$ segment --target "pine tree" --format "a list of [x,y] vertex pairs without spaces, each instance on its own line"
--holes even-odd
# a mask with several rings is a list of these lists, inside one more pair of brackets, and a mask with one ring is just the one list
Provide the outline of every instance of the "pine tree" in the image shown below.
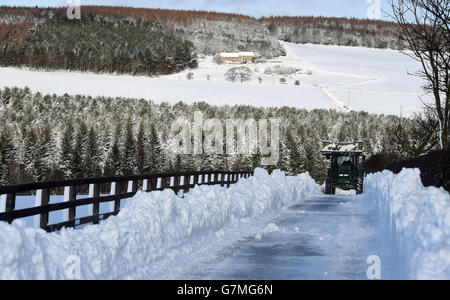
[[81,121],[78,132],[76,133],[75,138],[72,159],[71,164],[72,166],[73,178],[81,178],[86,176],[86,169],[89,168],[83,160],[86,156],[87,148],[86,150],[88,132],[86,124]]
[[10,132],[4,129],[0,134],[0,184],[6,184],[10,183],[10,172],[9,170],[10,164],[13,160],[14,154],[14,146],[12,142],[12,136]]
[[318,180],[319,182],[323,182],[325,179],[327,166],[327,162],[323,156],[322,157],[321,150],[320,141],[316,140],[312,140],[311,142],[307,144],[305,148],[306,154],[306,169],[314,179]]
[[42,164],[42,173],[40,177],[44,180],[48,179],[50,172],[52,169],[54,164],[53,157],[54,142],[52,136],[51,127],[50,129],[50,124],[46,122],[40,132],[38,142],[38,152],[41,158]]
[[232,166],[232,170],[234,171],[238,171],[245,170],[247,166],[247,161],[246,163],[245,156],[242,154],[238,154],[234,156],[236,157],[235,158]]
[[133,135],[133,125],[130,119],[127,123],[123,154],[123,157],[121,161],[122,165],[122,174],[125,175],[131,175],[135,173],[136,159],[136,144]]
[[173,171],[176,172],[180,172],[184,171],[182,162],[182,158],[180,157],[183,157],[179,154],[177,154],[175,158],[175,162],[173,167]]
[[165,155],[164,154],[162,150],[160,140],[157,133],[154,123],[152,123],[151,126],[151,160],[151,173],[160,173],[165,171],[166,167]]
[[112,144],[111,146],[111,150],[106,163],[105,170],[105,175],[108,176],[115,176],[122,175],[121,165],[121,152],[119,146],[119,142],[120,138],[121,130],[120,124],[117,124],[114,135],[114,139]]
[[26,136],[24,157],[25,167],[28,172],[32,177],[34,181],[42,181],[45,176],[42,159],[42,153],[40,153],[40,148],[39,141],[34,129],[31,129]]
[[145,129],[143,124],[141,121],[139,128],[137,137],[136,148],[136,164],[137,170],[139,174],[144,174],[145,168],[146,157],[145,146]]
[[186,171],[198,171],[196,167],[195,162],[194,155],[192,154],[182,154],[184,155],[180,155],[181,165],[181,170]]
[[205,138],[203,135],[203,142],[204,146],[203,153],[201,156],[201,170],[206,171],[212,170],[216,170],[217,165],[218,161],[218,156],[215,152],[215,147],[212,142],[210,143],[205,143]]
[[305,172],[307,169],[306,165],[307,163],[307,156],[305,152],[304,153],[304,148],[305,142],[301,140],[293,134],[291,130],[288,130],[286,136],[286,145],[287,149],[286,150],[289,154],[289,160],[288,158],[289,163],[287,170],[289,174],[296,175]]
[[82,158],[84,166],[84,177],[97,177],[101,175],[101,171],[100,166],[101,156],[100,151],[98,146],[97,135],[95,132],[93,127],[90,127],[87,138],[85,142],[83,157]]
[[283,134],[280,139],[280,157],[277,166],[277,168],[285,172],[289,175],[293,175],[291,172],[292,169],[290,161],[291,157],[291,153],[288,147],[286,139],[286,134]]
[[373,148],[372,143],[371,141],[366,127],[364,126],[361,132],[362,141],[364,146],[364,149],[367,154],[373,154]]
[[65,178],[68,179],[72,178],[73,174],[73,164],[72,166],[73,158],[73,149],[72,145],[73,137],[73,129],[72,122],[68,121],[62,133],[61,137],[59,153],[58,164],[60,169],[64,175]]

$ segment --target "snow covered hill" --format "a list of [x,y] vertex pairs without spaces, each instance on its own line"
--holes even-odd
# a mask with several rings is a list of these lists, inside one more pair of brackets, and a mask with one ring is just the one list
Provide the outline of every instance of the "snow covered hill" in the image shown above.
[[[381,278],[424,279],[450,279],[450,205],[450,195],[442,189],[422,187],[418,170],[405,170],[398,175],[386,172],[369,176],[366,182],[366,194],[357,196],[324,196],[308,174],[288,178],[279,170],[270,175],[265,170],[256,169],[254,177],[243,179],[228,189],[217,186],[200,186],[180,199],[170,190],[148,193],[139,192],[116,217],[112,217],[98,225],[91,225],[79,230],[68,229],[49,234],[39,229],[27,228],[20,220],[12,224],[0,223],[0,279],[60,279],[64,278],[99,279],[168,279],[183,278],[206,266],[212,266],[226,272],[228,258],[233,259],[247,245],[253,246],[253,254],[273,278],[280,274],[285,277],[303,275],[307,270],[328,278],[365,279],[368,255],[380,255],[384,270],[392,270],[392,275],[386,274]],[[287,248],[289,256],[283,256],[285,261],[268,263],[266,259],[270,254],[257,250],[268,244],[272,254]],[[288,237],[288,241],[299,245],[286,245],[275,239],[278,236]],[[247,270],[253,279],[262,275],[255,269]],[[304,258],[308,263],[305,269],[295,269]],[[246,267],[255,267],[256,261],[251,261]],[[284,272],[282,267],[287,265],[291,273]],[[326,210],[336,206],[335,214]],[[290,226],[299,222],[304,227]],[[302,237],[309,248],[302,246]],[[297,213],[293,214],[292,207],[297,207]]]
[[[417,70],[421,67],[410,58],[396,51],[361,48],[283,43],[288,56],[273,59],[263,63],[247,65],[254,73],[250,81],[241,83],[227,81],[224,75],[233,65],[216,65],[210,55],[199,60],[199,68],[157,78],[108,75],[61,71],[49,72],[10,68],[0,68],[0,87],[30,87],[33,92],[64,94],[79,94],[95,96],[118,96],[149,99],[159,102],[166,101],[172,103],[180,101],[188,103],[203,101],[219,105],[230,105],[241,104],[268,107],[275,106],[288,106],[309,109],[323,108],[347,111],[351,109],[383,114],[408,115],[421,109],[423,105],[419,97],[422,93],[420,80],[406,74]],[[294,74],[266,74],[278,66],[283,69],[294,68],[299,70]],[[192,80],[187,79],[188,73],[192,73]]]

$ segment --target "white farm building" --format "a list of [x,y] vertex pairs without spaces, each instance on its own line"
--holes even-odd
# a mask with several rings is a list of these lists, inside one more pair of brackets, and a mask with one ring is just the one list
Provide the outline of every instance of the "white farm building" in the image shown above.
[[240,63],[240,64],[252,62],[255,57],[256,59],[256,54],[253,52],[237,52],[227,53],[223,52],[225,53],[219,53],[218,56],[223,59],[224,62],[231,63]]

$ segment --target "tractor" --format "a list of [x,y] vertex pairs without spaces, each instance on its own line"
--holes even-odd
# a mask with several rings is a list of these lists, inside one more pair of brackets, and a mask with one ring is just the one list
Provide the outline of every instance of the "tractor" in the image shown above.
[[328,170],[325,185],[325,194],[336,194],[336,188],[344,190],[356,190],[356,194],[362,194],[364,181],[365,171],[361,166],[365,161],[365,157],[362,143],[329,143],[321,152],[327,159],[331,161],[330,167]]

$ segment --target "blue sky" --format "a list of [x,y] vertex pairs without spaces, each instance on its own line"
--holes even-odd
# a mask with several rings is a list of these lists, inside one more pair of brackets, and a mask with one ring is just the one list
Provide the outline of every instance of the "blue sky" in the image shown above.
[[[159,0],[80,0],[82,5],[112,5],[157,8],[201,10],[240,13],[257,17],[275,15],[308,16],[312,15],[317,16],[326,16],[347,17],[368,18],[368,9],[377,1],[380,3],[381,10],[388,10],[388,0]],[[19,6],[65,6],[75,0],[0,0],[0,5]],[[387,19],[382,12],[380,16],[374,18],[380,18]]]

